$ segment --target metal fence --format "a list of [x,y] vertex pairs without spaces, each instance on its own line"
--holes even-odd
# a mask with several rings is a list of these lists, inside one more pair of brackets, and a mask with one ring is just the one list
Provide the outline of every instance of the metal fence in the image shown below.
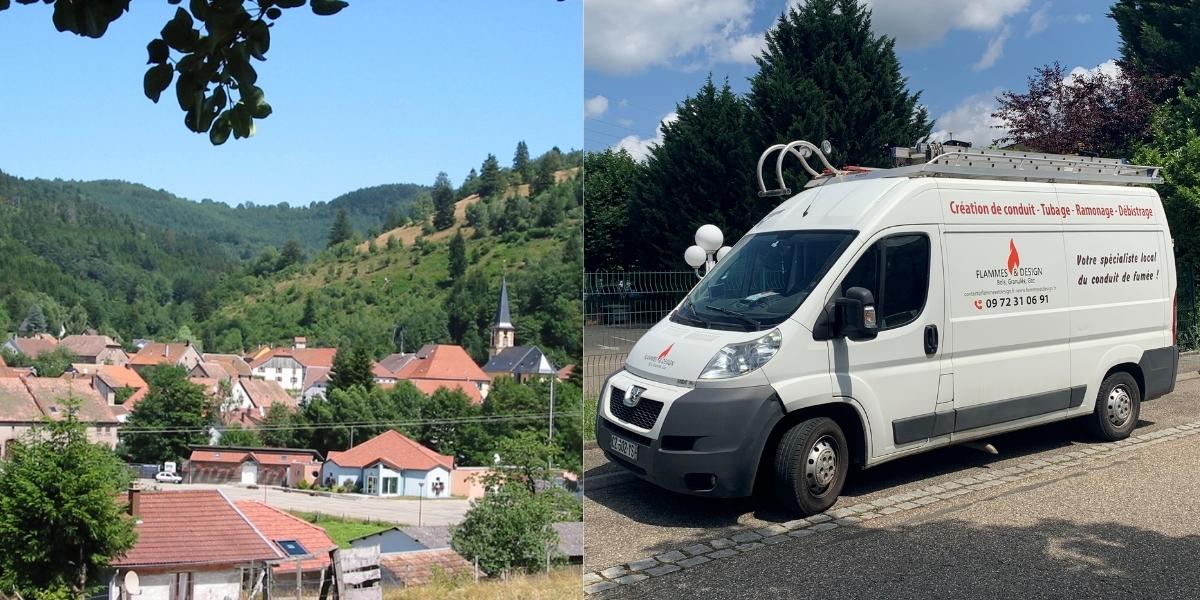
[[620,368],[633,345],[648,328],[668,314],[692,288],[698,280],[693,271],[642,272],[638,271],[585,272],[584,294],[585,329],[584,334],[584,392],[586,398],[595,398],[600,392],[600,387],[606,377]]
[[1176,315],[1176,323],[1177,343],[1181,351],[1191,351],[1200,350],[1200,306],[1198,299],[1195,269],[1184,265],[1178,265],[1177,270]]

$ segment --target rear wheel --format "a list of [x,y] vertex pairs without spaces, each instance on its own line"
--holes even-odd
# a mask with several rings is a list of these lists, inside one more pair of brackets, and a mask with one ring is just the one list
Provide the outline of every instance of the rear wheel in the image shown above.
[[844,433],[833,419],[820,417],[799,422],[783,435],[776,450],[775,465],[775,491],[778,498],[787,510],[806,516],[822,512],[834,504],[843,488],[849,466],[849,451]]
[[1136,381],[1129,373],[1121,371],[1111,374],[1102,383],[1098,392],[1095,410],[1087,420],[1089,428],[1094,435],[1105,441],[1115,441],[1127,438],[1136,426],[1140,412],[1140,390]]

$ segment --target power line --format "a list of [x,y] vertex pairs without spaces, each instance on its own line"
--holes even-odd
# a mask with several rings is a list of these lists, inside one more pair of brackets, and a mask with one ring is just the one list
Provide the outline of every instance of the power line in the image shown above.
[[[262,425],[255,427],[253,431],[326,430],[345,428],[418,426],[423,425],[446,425],[476,423],[488,423],[509,421],[544,420],[550,417],[550,413],[534,413],[453,418],[397,421],[366,421],[335,423],[324,423],[304,425]],[[206,433],[212,430],[216,425],[209,427],[172,427],[156,428],[118,427],[118,434],[191,433]],[[574,416],[582,416],[582,411],[566,412],[556,411],[555,417]]]

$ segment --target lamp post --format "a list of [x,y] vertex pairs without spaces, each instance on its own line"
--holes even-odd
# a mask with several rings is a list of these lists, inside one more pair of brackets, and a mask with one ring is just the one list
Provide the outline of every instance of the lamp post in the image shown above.
[[426,482],[422,481],[418,483],[419,490],[418,505],[418,527],[422,526],[422,512],[423,490],[425,483]]
[[[684,254],[685,262],[694,269],[698,278],[702,278],[722,259],[729,253],[731,247],[723,246],[724,239],[722,231],[716,226],[711,224],[706,224],[697,229],[694,237],[695,245],[687,248]],[[704,273],[700,274],[699,268],[704,267]]]

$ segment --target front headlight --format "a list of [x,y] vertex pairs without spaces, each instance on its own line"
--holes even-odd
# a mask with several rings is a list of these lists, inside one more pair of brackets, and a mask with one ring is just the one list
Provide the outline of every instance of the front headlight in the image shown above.
[[763,366],[779,351],[782,340],[782,336],[779,330],[775,329],[766,335],[757,339],[741,343],[727,345],[717,352],[700,375],[700,379],[721,379],[739,376],[750,372]]

